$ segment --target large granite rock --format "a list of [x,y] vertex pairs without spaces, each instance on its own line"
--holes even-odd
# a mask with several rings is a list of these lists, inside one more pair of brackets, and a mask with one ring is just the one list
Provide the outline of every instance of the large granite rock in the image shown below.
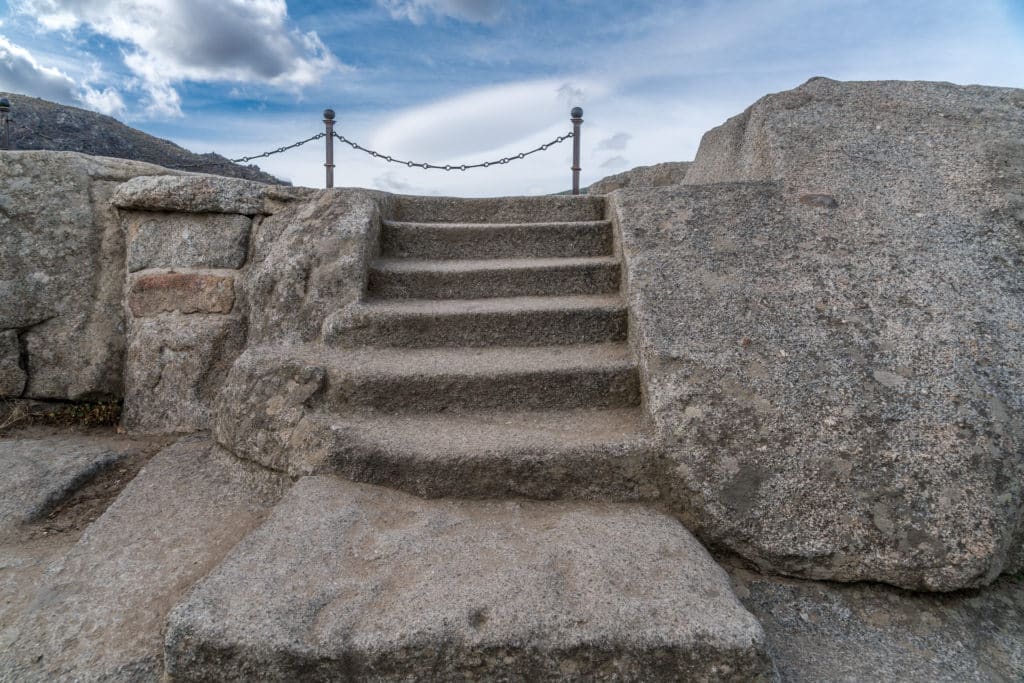
[[[119,183],[133,177],[169,173],[166,169],[143,163],[64,152],[22,152],[0,152],[0,333],[2,352],[0,363],[0,394],[43,399],[85,399],[121,395],[125,342],[124,317],[121,305],[125,266],[125,237],[116,211],[109,202]],[[15,335],[23,364],[16,365],[25,375],[19,383],[9,350],[11,333]]]
[[617,680],[767,680],[772,673],[759,624],[738,604],[725,573],[690,534],[672,518],[640,507],[568,503],[427,501],[385,489],[348,483],[332,477],[306,477],[298,482],[262,527],[248,537],[172,611],[167,628],[166,671],[173,680],[562,680],[575,678]]
[[223,454],[201,437],[187,437],[156,455],[96,522],[92,524],[65,557],[52,565],[42,577],[29,600],[19,609],[20,616],[0,626],[0,680],[35,681],[73,680],[92,681],[156,681],[163,674],[163,635],[166,614],[192,584],[211,570],[244,535],[260,522],[267,509],[278,500],[288,481]]
[[612,194],[623,236],[634,336],[646,383],[647,403],[667,450],[666,494],[705,541],[726,547],[769,569],[814,578],[881,581],[915,589],[950,590],[989,583],[1001,573],[1021,568],[1024,527],[1024,220],[1024,91],[921,83],[841,84],[817,78],[797,90],[765,98],[740,116],[707,134],[686,180],[693,185]]

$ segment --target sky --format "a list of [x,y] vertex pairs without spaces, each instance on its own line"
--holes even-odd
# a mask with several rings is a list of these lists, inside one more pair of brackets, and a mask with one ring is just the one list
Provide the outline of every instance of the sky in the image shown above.
[[[570,131],[569,109],[582,106],[582,184],[641,165],[693,159],[702,134],[769,93],[790,89],[817,75],[843,80],[920,79],[1024,88],[1024,0],[576,0],[506,2],[491,0],[0,0],[0,90],[30,95],[95,110],[197,152],[214,151],[234,159],[287,145],[323,130],[321,111],[328,106],[337,112],[336,129],[351,140],[396,158],[453,166],[497,159],[532,149]],[[335,186],[360,186],[405,193],[474,196],[551,193],[569,189],[571,140],[545,151],[503,166],[460,172],[413,170],[336,145]],[[323,140],[257,162],[264,170],[300,185],[323,186]]]

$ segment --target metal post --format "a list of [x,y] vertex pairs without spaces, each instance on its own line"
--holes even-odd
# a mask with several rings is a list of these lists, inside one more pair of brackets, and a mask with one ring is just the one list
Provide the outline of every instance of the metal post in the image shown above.
[[572,167],[573,181],[573,195],[580,195],[579,181],[580,167],[580,128],[583,121],[582,117],[583,111],[581,107],[576,107],[571,110],[571,121],[573,125],[573,163]]
[[10,101],[6,98],[0,98],[0,126],[2,126],[2,131],[0,131],[0,149],[10,150],[9,124]]
[[326,160],[325,164],[326,174],[326,188],[333,188],[334,184],[334,168],[333,141],[334,137],[333,130],[334,126],[335,112],[331,109],[325,109],[323,113],[323,121],[325,125],[326,133]]

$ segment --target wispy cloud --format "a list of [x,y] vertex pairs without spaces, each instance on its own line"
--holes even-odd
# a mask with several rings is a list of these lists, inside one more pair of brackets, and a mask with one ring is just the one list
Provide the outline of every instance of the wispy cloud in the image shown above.
[[494,24],[502,13],[502,3],[498,0],[377,0],[378,4],[389,12],[393,18],[408,20],[417,25],[423,24],[430,15],[486,24]]

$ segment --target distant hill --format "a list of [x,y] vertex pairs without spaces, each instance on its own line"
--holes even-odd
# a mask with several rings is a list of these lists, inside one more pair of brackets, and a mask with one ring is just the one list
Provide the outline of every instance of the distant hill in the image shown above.
[[48,150],[71,151],[148,162],[169,168],[248,179],[271,184],[290,184],[260,170],[258,166],[234,164],[224,157],[214,153],[196,154],[169,141],[152,136],[124,124],[111,117],[86,110],[19,94],[0,93],[11,100],[11,148],[18,150]]

